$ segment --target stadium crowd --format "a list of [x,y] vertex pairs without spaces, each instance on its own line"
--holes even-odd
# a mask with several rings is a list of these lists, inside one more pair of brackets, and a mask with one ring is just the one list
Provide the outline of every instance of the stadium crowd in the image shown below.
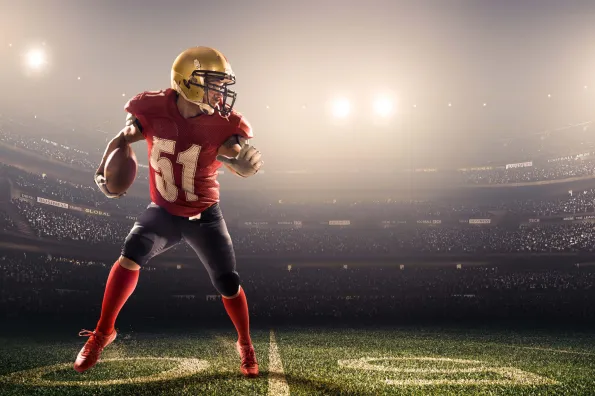
[[[559,157],[561,153],[583,152],[591,149],[594,145],[586,127],[581,126],[573,130],[573,135],[559,134],[536,140],[520,139],[516,142],[512,141],[495,154],[503,162],[513,151],[520,158],[541,158],[540,162],[527,167],[506,169],[501,166],[458,172],[453,181],[458,183],[475,185],[521,183],[564,179],[585,176],[590,176],[594,174],[595,162],[590,153],[586,156],[579,159],[571,156],[562,161],[552,162],[544,162],[545,158]],[[39,136],[31,136],[12,132],[0,127],[0,142],[22,148],[70,165],[93,172],[97,167],[103,153],[103,147],[96,148],[92,153]],[[148,168],[139,166],[139,177],[148,181]],[[416,177],[423,177],[424,173],[416,173]],[[441,168],[440,172],[452,173]],[[496,146],[490,146],[492,153]],[[398,171],[392,177],[398,177]],[[317,171],[324,172],[323,168]],[[427,175],[435,175],[434,172]]]
[[15,225],[6,212],[0,210],[0,230],[4,230],[5,231],[15,229]]
[[13,203],[27,220],[38,237],[47,237],[58,240],[62,240],[81,241],[87,244],[121,244],[123,240],[122,235],[126,236],[132,224],[132,220],[127,223],[120,221],[114,221],[107,217],[95,217],[82,215],[78,215],[73,212],[66,212],[61,209],[41,206],[29,203],[23,200],[12,200]]
[[467,171],[462,174],[466,183],[471,184],[497,184],[524,183],[540,181],[555,180],[586,176],[593,176],[595,173],[595,159],[581,160],[566,163],[560,162],[554,163],[547,166],[539,167],[533,166],[524,168],[502,169]]
[[97,188],[93,182],[91,177],[88,185],[83,185],[67,181],[54,178],[49,176],[36,174],[24,171],[15,167],[0,163],[0,177],[4,176],[11,180],[16,188],[26,194],[36,197],[40,197],[69,204],[75,204],[99,208],[106,210],[128,211],[135,214],[147,206],[147,199],[140,199],[132,197],[116,200],[106,198]]
[[[595,228],[592,223],[564,224],[544,224],[513,228],[496,226],[480,227],[421,226],[415,227],[363,229],[359,228],[261,228],[257,227],[245,228],[228,225],[237,254],[274,257],[295,256],[332,257],[347,257],[352,255],[369,256],[438,253],[545,253],[568,252],[595,252]],[[32,204],[22,200],[13,200],[14,204],[29,223],[38,236],[52,239],[82,242],[91,245],[121,245],[133,224],[133,220],[118,219],[102,216],[87,215],[45,205]],[[190,253],[190,248],[181,243],[174,251]]]
[[581,191],[575,191],[570,194],[566,194],[561,197],[545,199],[512,200],[495,205],[493,209],[502,210],[506,210],[512,213],[519,214],[529,214],[537,216],[549,216],[565,214],[586,213],[595,212],[595,189],[589,189]]
[[[306,321],[319,318],[385,321],[398,323],[417,318],[444,318],[467,319],[480,317],[510,318],[573,319],[594,320],[595,312],[584,305],[595,292],[595,271],[590,267],[559,266],[539,269],[492,265],[457,269],[453,266],[427,267],[406,266],[402,271],[398,266],[359,265],[355,267],[295,266],[290,270],[283,265],[245,266],[239,265],[243,286],[249,296],[252,318],[291,322]],[[44,315],[77,317],[81,320],[92,320],[100,310],[102,292],[111,264],[35,254],[3,253],[0,257],[0,317],[11,317]],[[203,268],[155,268],[143,267],[139,282],[124,317],[190,320],[226,318],[220,299]]]
[[522,253],[595,252],[595,227],[590,223],[579,224],[536,226],[511,229],[496,227],[477,228],[469,227],[421,227],[397,229],[267,229],[257,228],[232,230],[232,237],[237,254],[252,255],[261,255],[281,257],[289,255],[345,257],[354,255],[374,257],[386,255],[440,253]]
[[[320,201],[299,202],[292,198],[291,192],[284,193],[285,199],[275,199],[262,193],[254,192],[250,194],[224,190],[221,195],[222,207],[227,218],[234,221],[244,218],[248,212],[252,219],[309,220],[329,218],[408,219],[417,219],[430,217],[455,218],[460,216],[479,217],[490,217],[490,211],[505,210],[517,214],[544,216],[563,214],[583,213],[595,211],[595,190],[589,189],[551,198],[515,200],[505,199],[490,202],[432,201],[406,201],[389,197],[390,193],[386,193],[386,199],[359,199],[341,198],[328,201]],[[0,177],[5,176],[12,180],[15,187],[27,194],[36,197],[41,197],[66,203],[98,208],[104,211],[115,211],[133,216],[141,212],[148,205],[149,198],[126,197],[122,199],[108,199],[99,192],[91,180],[88,185],[77,184],[42,175],[37,175],[0,163]]]
[[27,136],[20,134],[9,133],[9,132],[0,128],[0,142],[8,144],[31,151],[38,153],[42,155],[67,164],[84,169],[95,170],[97,166],[97,157],[102,154],[97,152],[90,156],[88,152],[58,143],[47,138]]
[[[94,173],[103,155],[104,147],[96,147],[94,151],[90,153],[86,151],[54,141],[44,137],[34,137],[10,133],[0,127],[0,142],[31,151],[52,159],[72,166],[80,169],[84,169]],[[138,172],[138,177],[148,181],[148,168],[139,165]]]

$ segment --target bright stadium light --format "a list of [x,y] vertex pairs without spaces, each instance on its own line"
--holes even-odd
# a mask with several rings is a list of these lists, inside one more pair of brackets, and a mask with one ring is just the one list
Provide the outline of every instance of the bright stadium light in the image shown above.
[[28,52],[26,56],[26,61],[29,68],[34,69],[40,69],[46,62],[46,58],[45,53],[41,50],[37,49],[33,49]]
[[374,105],[374,110],[376,114],[382,117],[386,117],[390,116],[393,112],[394,108],[393,102],[390,98],[384,97],[380,97],[375,100]]
[[340,99],[335,99],[332,104],[332,113],[334,117],[339,118],[344,118],[348,116],[351,110],[351,105],[350,103],[347,99],[343,98],[338,98]]

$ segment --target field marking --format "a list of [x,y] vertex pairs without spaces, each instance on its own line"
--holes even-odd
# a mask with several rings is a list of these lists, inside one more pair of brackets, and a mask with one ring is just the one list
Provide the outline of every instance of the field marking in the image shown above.
[[587,352],[567,350],[551,348],[526,346],[510,344],[504,344],[496,342],[467,341],[467,343],[470,343],[482,345],[489,345],[499,347],[503,347],[517,349],[521,349],[541,351],[548,352],[571,354],[589,356],[595,356],[595,352]]
[[137,357],[133,358],[119,358],[101,359],[100,363],[119,361],[135,360],[150,361],[161,361],[166,360],[175,361],[179,363],[176,367],[153,375],[122,379],[106,380],[92,380],[70,381],[49,380],[42,378],[42,376],[59,370],[72,368],[72,363],[63,363],[54,365],[38,367],[33,369],[18,371],[0,377],[0,383],[9,383],[22,385],[39,386],[98,386],[128,384],[135,384],[175,379],[192,375],[198,372],[206,370],[209,365],[208,361],[191,358],[151,357]]
[[[560,382],[512,367],[496,367],[488,366],[485,362],[474,360],[428,357],[364,357],[359,359],[339,360],[338,365],[346,368],[370,371],[378,371],[408,374],[416,373],[421,374],[447,374],[470,373],[495,373],[505,378],[496,380],[488,379],[427,379],[417,378],[401,380],[385,379],[385,385],[407,386],[444,385],[556,385]],[[422,368],[390,367],[371,363],[382,360],[401,361],[414,361],[454,363],[477,366],[473,367],[444,369],[438,368]]]
[[275,338],[275,334],[273,329],[271,329],[270,334],[269,363],[268,388],[268,396],[289,396],[290,394],[289,387],[284,374],[283,366]]
[[[524,385],[556,385],[560,382],[518,369],[510,367],[484,367],[481,371],[485,373],[493,372],[506,378],[502,379],[436,379],[430,380],[418,379],[396,380],[388,379],[384,382],[388,385],[403,386],[425,386],[430,385],[434,386],[441,385],[486,385],[490,386],[497,385],[505,386]],[[453,370],[449,373],[455,373],[468,372],[462,370]]]
[[542,351],[551,352],[571,354],[590,356],[595,356],[595,353],[589,352],[574,351],[566,350],[562,350],[553,348],[533,347],[523,346],[519,346],[504,344],[500,344],[494,343],[494,345],[498,345],[510,348],[522,349]]
[[[473,360],[429,357],[378,357],[376,358],[366,357],[358,359],[340,360],[339,359],[338,364],[343,367],[360,370],[381,371],[403,373],[441,373],[464,372],[479,372],[485,367],[481,361]],[[391,367],[380,364],[372,364],[371,362],[380,360],[405,361],[409,360],[414,361],[421,361],[440,362],[455,363],[471,365],[480,365],[476,367],[457,369],[419,368],[413,368]]]

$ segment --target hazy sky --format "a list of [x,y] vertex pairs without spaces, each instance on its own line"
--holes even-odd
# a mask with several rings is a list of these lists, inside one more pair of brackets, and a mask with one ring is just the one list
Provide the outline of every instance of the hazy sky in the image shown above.
[[[296,1],[158,1],[154,0],[114,1],[58,0],[28,1],[0,0],[0,114],[38,115],[56,120],[96,125],[109,120],[115,135],[124,119],[123,106],[127,99],[138,92],[168,87],[171,62],[185,48],[196,45],[215,46],[227,55],[237,76],[237,108],[250,118],[261,147],[277,153],[310,144],[314,155],[331,152],[333,142],[346,153],[405,146],[413,152],[447,157],[459,150],[473,151],[485,137],[503,136],[588,120],[595,114],[595,1],[507,0],[477,1],[352,1],[338,0]],[[376,127],[370,108],[375,93],[389,89],[398,99],[397,113],[388,126]],[[330,126],[326,102],[338,94],[352,99],[356,111],[347,125]],[[22,53],[45,42],[48,62],[45,72],[32,75],[23,67]]]

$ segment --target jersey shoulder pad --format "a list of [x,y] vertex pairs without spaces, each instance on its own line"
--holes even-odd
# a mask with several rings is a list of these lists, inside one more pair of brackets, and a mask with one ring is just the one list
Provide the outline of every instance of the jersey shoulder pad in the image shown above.
[[249,139],[253,138],[253,134],[251,125],[248,121],[241,113],[234,111],[233,110],[229,117],[230,121],[236,126],[235,134],[239,135],[244,138]]
[[135,96],[126,103],[125,107],[125,111],[137,117],[155,111],[156,109],[163,108],[165,102],[173,90],[169,89],[156,91],[145,91]]

